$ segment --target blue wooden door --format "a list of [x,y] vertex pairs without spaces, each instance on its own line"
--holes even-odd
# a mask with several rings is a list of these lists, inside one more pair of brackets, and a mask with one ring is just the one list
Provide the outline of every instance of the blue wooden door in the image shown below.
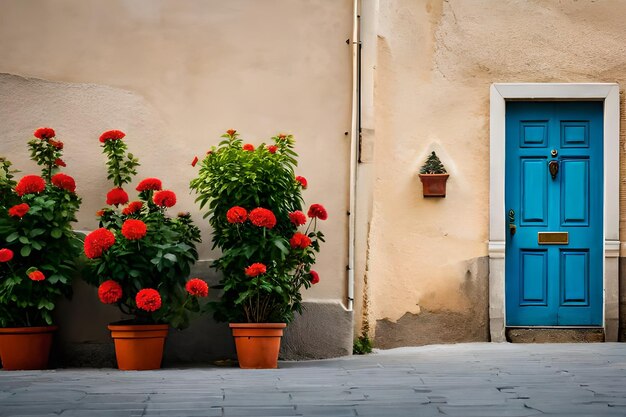
[[505,196],[507,228],[505,280],[506,298],[506,321],[508,326],[581,326],[602,324],[603,256],[603,102],[506,102],[506,147]]

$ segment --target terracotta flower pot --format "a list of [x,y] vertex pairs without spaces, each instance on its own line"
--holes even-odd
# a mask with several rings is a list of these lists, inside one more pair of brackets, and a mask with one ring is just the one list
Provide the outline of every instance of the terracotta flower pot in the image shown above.
[[423,197],[446,197],[446,184],[449,174],[419,174],[420,179],[423,185]]
[[166,324],[152,325],[133,325],[111,324],[108,327],[114,340],[117,362],[119,370],[143,370],[160,369],[163,355],[164,345],[165,339],[167,335],[169,326]]
[[47,369],[49,354],[52,342],[53,334],[58,328],[57,326],[45,326],[39,327],[0,328],[0,356],[4,370],[26,370]]
[[240,369],[273,369],[277,368],[277,364],[283,330],[287,325],[284,323],[231,323],[230,326],[235,342]]

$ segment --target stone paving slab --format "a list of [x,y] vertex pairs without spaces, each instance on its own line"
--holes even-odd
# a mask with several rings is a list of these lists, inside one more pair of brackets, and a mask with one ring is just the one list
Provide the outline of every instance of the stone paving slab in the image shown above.
[[0,371],[0,417],[35,416],[73,417],[218,416],[310,416],[352,417],[437,416],[481,417],[500,416],[626,416],[626,344],[608,343],[584,344],[541,344],[533,345],[476,343],[468,344],[428,346],[380,351],[370,355],[318,361],[280,362],[280,369],[260,371],[218,367],[172,368],[155,371],[127,372],[110,369],[63,369],[44,371]]

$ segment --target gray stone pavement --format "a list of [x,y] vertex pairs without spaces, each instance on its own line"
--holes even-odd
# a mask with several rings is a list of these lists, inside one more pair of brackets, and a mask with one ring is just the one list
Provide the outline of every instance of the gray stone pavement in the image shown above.
[[110,369],[61,369],[45,371],[0,371],[0,416],[92,416],[96,417],[183,416],[370,416],[374,417],[415,416],[626,416],[626,344],[610,343],[578,344],[476,344],[440,345],[397,349],[366,355],[319,361],[281,362],[279,370],[241,370],[237,368],[211,367],[170,368],[157,371],[127,372]]

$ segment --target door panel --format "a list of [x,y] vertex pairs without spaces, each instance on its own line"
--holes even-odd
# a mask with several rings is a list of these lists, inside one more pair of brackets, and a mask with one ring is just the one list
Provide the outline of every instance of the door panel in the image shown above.
[[521,251],[521,294],[520,305],[538,305],[547,306],[547,251]]
[[521,221],[524,226],[539,225],[546,226],[548,219],[548,202],[547,198],[548,174],[546,168],[547,158],[521,158],[521,198],[522,202],[521,207]]
[[[602,211],[603,145],[603,102],[506,102],[506,142],[505,201],[511,227],[506,244],[506,308],[507,326],[602,325],[602,295],[603,215]],[[541,232],[556,232],[556,235],[543,235],[539,238]],[[550,162],[558,165],[558,170],[550,169]]]
[[521,147],[532,147],[536,148],[538,147],[543,148],[547,147],[548,121],[522,121],[520,124],[520,129]]
[[561,272],[562,292],[561,305],[578,305],[589,306],[589,260],[587,251],[579,251],[561,250]]
[[589,226],[589,159],[567,159],[563,158],[561,162],[562,179],[561,190],[561,226]]

